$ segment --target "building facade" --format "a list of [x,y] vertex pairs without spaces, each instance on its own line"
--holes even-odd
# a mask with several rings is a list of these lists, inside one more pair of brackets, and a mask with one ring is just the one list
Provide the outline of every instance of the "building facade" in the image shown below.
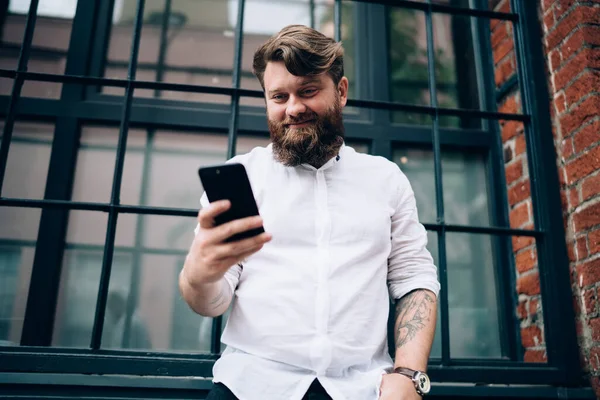
[[442,285],[437,329],[429,369],[435,384],[432,397],[595,398],[598,389],[600,325],[598,299],[600,155],[598,151],[600,3],[596,1],[462,0],[379,1],[289,0],[132,0],[10,1],[1,2],[0,97],[3,130],[0,145],[0,396],[34,396],[98,393],[105,397],[201,398],[210,387],[211,365],[223,348],[218,338],[227,319],[196,316],[181,299],[176,280],[192,238],[202,188],[196,172],[199,166],[215,164],[269,142],[261,87],[251,73],[252,52],[272,34],[291,22],[309,25],[344,43],[351,101],[344,112],[347,144],[362,152],[383,156],[397,163],[411,181]]

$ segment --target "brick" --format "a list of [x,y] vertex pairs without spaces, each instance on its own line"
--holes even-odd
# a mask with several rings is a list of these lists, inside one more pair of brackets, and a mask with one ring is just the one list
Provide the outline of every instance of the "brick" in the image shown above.
[[569,210],[571,210],[577,207],[581,203],[579,193],[576,187],[569,189],[568,194],[569,192]]
[[513,250],[515,253],[521,250],[534,244],[535,244],[535,238],[526,236],[513,236],[512,239],[512,244]]
[[556,22],[555,16],[553,10],[549,10],[544,16],[543,18],[543,22],[545,27],[547,31],[551,30],[554,26]]
[[503,142],[504,142],[514,137],[523,132],[523,123],[519,121],[508,120],[506,121],[501,121],[502,129],[502,138]]
[[558,44],[572,32],[575,30],[578,25],[591,24],[600,24],[600,15],[594,7],[584,6],[579,6],[565,17],[561,19],[559,15],[555,28],[550,31],[547,36],[547,47],[551,49],[555,48]]
[[596,117],[593,121],[584,127],[573,136],[574,150],[576,153],[580,153],[585,149],[595,144],[600,143],[600,117]]
[[566,107],[566,98],[562,91],[555,97],[554,102],[555,109],[558,115],[562,114],[565,111]]
[[517,292],[520,294],[533,295],[537,295],[541,293],[540,287],[539,274],[536,270],[535,272],[529,273],[522,276],[517,279]]
[[600,202],[596,202],[595,204],[591,204],[577,211],[573,214],[574,228],[577,232],[583,231],[600,224]]
[[558,49],[553,49],[555,50],[551,50],[548,56],[550,63],[550,70],[554,71],[558,69],[560,66],[562,62],[561,54]]
[[512,187],[508,191],[508,200],[510,205],[513,206],[518,203],[530,197],[531,195],[530,186],[530,182],[531,181],[527,180]]
[[585,201],[599,194],[600,194],[600,174],[596,174],[595,176],[591,176],[584,178],[581,184],[582,200]]
[[581,315],[581,303],[578,295],[573,295],[572,298],[573,308],[575,315]]
[[600,164],[600,146],[596,146],[578,157],[567,163],[565,167],[567,175],[567,183],[572,184],[578,181],[582,178],[596,171],[596,170]]
[[594,289],[590,289],[592,290],[587,290],[583,292],[582,296],[584,308],[587,315],[595,314],[596,310],[597,300],[596,294],[596,290]]
[[495,82],[497,87],[499,87],[503,84],[515,73],[514,60],[512,54],[510,56],[502,60],[495,68]]
[[549,9],[554,5],[555,0],[543,0],[542,7],[543,5],[543,12],[545,12]]
[[517,307],[516,314],[517,312],[517,317],[521,320],[522,320],[526,319],[528,314],[527,311],[527,303],[525,300],[521,300],[523,301],[520,301]]
[[509,185],[523,176],[523,166],[522,157],[514,160],[510,163],[506,165],[505,171],[507,184]]
[[510,212],[509,216],[511,228],[518,228],[522,226],[526,223],[530,222],[531,218],[530,217],[528,203],[530,202],[524,202],[513,208]]
[[498,4],[495,10],[495,11],[500,12],[508,13],[511,12],[509,0],[501,0]]
[[578,260],[582,260],[588,257],[589,253],[588,254],[587,244],[587,240],[586,236],[582,236],[576,240],[576,246],[577,250]]
[[575,242],[571,241],[566,244],[569,261],[573,262],[577,262],[576,247]]
[[516,137],[515,144],[515,155],[519,155],[525,153],[526,151],[526,142],[525,135],[521,134]]
[[505,21],[496,25],[491,35],[491,43],[493,51],[495,51],[502,41],[509,37],[507,29],[507,26],[510,22]]
[[590,327],[591,331],[591,336],[593,341],[600,341],[600,318],[593,318],[588,321],[588,326]]
[[546,354],[545,350],[526,350],[524,353],[524,361],[530,363],[546,363],[547,361]]
[[566,86],[565,90],[565,94],[567,103],[571,106],[578,102],[594,88],[599,89],[600,87],[600,71],[586,71],[578,77],[572,84]]
[[600,282],[600,258],[595,259],[581,264],[576,267],[577,275],[577,286],[583,287],[595,284]]
[[567,159],[571,158],[574,154],[575,152],[572,138],[568,138],[564,139],[563,144],[562,153],[564,158]]
[[592,372],[596,372],[600,371],[600,347],[595,346],[590,349],[589,356],[589,364],[588,364]]
[[535,315],[538,313],[539,309],[539,300],[534,298],[529,301],[529,315]]
[[521,329],[521,341],[522,345],[526,348],[537,347],[544,343],[543,335],[539,327],[534,325],[527,327]]
[[566,191],[565,190],[561,190],[560,192],[561,208],[564,211],[569,210],[569,204]]
[[562,60],[566,60],[586,46],[593,46],[600,45],[600,26],[586,25],[575,30],[558,49],[558,50],[562,57]]
[[532,270],[537,264],[537,255],[534,248],[530,248],[532,249],[527,249],[522,251],[517,254],[515,260],[517,271],[521,273]]
[[597,230],[591,231],[588,235],[588,239],[589,251],[592,255],[600,253],[600,229],[595,229]]
[[514,48],[514,43],[512,38],[506,38],[500,43],[499,43],[497,47],[493,49],[493,53],[494,63],[497,64],[506,57],[509,53],[513,52]]
[[517,113],[517,104],[515,96],[509,96],[504,102],[497,110],[501,113],[508,113],[513,114]]
[[586,68],[600,68],[600,48],[584,48],[574,57],[563,65],[559,70],[554,72],[554,77],[555,91],[559,91],[563,88]]

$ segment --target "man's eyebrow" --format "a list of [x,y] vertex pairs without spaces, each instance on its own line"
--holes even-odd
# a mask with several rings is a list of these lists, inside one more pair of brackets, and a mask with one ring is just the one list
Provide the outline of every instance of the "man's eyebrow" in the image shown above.
[[[313,83],[320,84],[322,80],[318,77],[304,77],[300,83],[300,86],[308,85],[309,84],[315,84]],[[272,89],[267,92],[268,96],[271,96],[276,93],[281,92],[284,90],[280,88],[275,88],[273,89]]]
[[300,83],[301,86],[313,83],[321,83],[321,81],[319,77],[305,77]]

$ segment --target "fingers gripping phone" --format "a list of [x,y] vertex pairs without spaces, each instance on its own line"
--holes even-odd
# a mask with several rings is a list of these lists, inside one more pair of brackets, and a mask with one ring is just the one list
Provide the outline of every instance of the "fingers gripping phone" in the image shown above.
[[[216,226],[237,219],[259,215],[258,209],[248,176],[245,167],[241,164],[235,163],[199,168],[199,176],[208,198],[209,202],[213,202],[226,199],[230,201],[231,207],[225,212],[215,217]],[[260,227],[233,235],[224,241],[230,242],[259,235],[264,232],[264,228]]]

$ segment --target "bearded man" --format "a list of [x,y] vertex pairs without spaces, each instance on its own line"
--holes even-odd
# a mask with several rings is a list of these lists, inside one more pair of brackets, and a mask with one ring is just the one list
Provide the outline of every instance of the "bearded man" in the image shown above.
[[[382,157],[360,154],[345,145],[342,109],[347,104],[348,80],[344,75],[342,45],[308,27],[295,25],[284,28],[255,52],[253,70],[264,90],[271,143],[229,160],[245,165],[261,215],[214,226],[214,217],[230,208],[228,200],[210,203],[204,193],[194,238],[178,281],[183,298],[200,316],[220,316],[232,306],[221,341],[227,346],[213,369],[214,385],[207,399],[281,400],[322,399],[370,400],[415,399],[428,392],[429,381],[425,372],[434,334],[439,283],[432,258],[426,247],[427,233],[418,219],[414,195],[409,182],[397,165]],[[396,304],[395,357],[391,358],[386,338],[390,296]],[[263,225],[266,233],[231,243],[225,241],[229,236]]]

